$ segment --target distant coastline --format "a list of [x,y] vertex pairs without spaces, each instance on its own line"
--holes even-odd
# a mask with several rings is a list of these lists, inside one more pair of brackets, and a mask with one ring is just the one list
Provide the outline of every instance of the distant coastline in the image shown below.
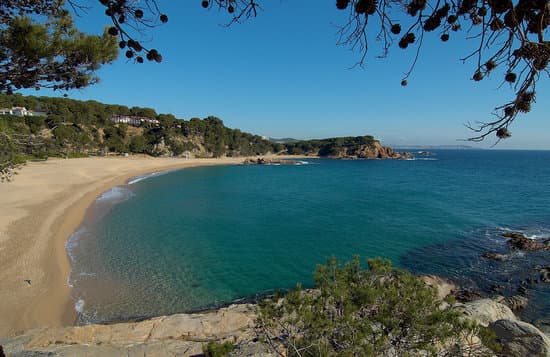
[[405,150],[483,150],[483,148],[479,148],[466,145],[391,145],[394,149]]

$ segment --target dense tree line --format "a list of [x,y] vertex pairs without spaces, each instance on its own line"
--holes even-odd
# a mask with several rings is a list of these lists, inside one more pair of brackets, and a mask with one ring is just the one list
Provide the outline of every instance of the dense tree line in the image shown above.
[[[38,97],[0,94],[0,107],[9,108],[17,106],[44,113],[46,115],[21,117],[12,115],[0,115],[0,131],[11,138],[15,136],[24,136],[42,144],[27,146],[14,144],[20,153],[33,157],[62,156],[73,156],[93,154],[124,153],[144,153],[155,156],[178,156],[184,154],[209,157],[259,155],[282,150],[282,146],[268,141],[258,136],[225,127],[222,120],[212,116],[204,119],[194,118],[187,120],[177,119],[171,114],[157,114],[155,109],[104,104],[94,101],[81,101],[64,98]],[[138,128],[123,124],[115,124],[110,119],[115,115],[127,115],[152,118],[159,120],[159,126],[143,122]]]
[[324,139],[320,139],[301,141],[291,142],[284,144],[286,150],[289,154],[302,155],[317,155],[321,157],[327,157],[336,156],[341,153],[343,148],[347,154],[352,155],[365,146],[370,147],[374,147],[376,140],[371,136],[359,136],[357,137],[343,137]]

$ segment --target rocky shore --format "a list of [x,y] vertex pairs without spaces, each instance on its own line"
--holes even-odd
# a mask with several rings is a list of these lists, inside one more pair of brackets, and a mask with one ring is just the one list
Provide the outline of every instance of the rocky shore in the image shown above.
[[243,161],[244,166],[245,165],[294,165],[301,164],[301,162],[300,161],[292,160],[288,160],[273,158],[265,158],[261,157],[259,158],[248,158]]
[[[221,343],[227,341],[231,342],[235,347],[229,356],[279,356],[261,341],[256,328],[256,306],[252,304],[239,304],[209,312],[193,314],[181,314],[158,317],[137,322],[120,323],[108,325],[90,325],[60,328],[34,329],[0,340],[0,344],[6,356],[123,356],[201,356],[206,343],[213,341]],[[422,280],[428,285],[436,289],[443,309],[454,309],[462,313],[465,319],[470,319],[492,330],[502,347],[502,356],[525,356],[546,357],[550,356],[550,338],[534,326],[518,319],[512,310],[521,308],[527,301],[521,297],[504,298],[499,296],[469,301],[460,300],[465,296],[458,287],[448,280],[435,276],[422,276]]]
[[[508,253],[516,251],[529,252],[546,251],[550,251],[550,237],[532,239],[525,236],[524,234],[516,232],[506,232],[501,234],[502,238],[507,238],[507,245]],[[516,289],[518,293],[525,295],[530,287],[534,284],[545,283],[550,283],[550,265],[546,266],[537,265],[530,268],[526,278],[520,281]],[[509,259],[509,254],[498,253],[494,252],[486,252],[481,255],[482,258],[493,260],[497,262],[503,262]],[[498,286],[494,286],[492,291],[497,292],[502,288]]]

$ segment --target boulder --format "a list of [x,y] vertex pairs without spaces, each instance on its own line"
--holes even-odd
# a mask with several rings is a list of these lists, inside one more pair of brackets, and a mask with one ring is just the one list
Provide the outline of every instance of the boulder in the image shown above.
[[528,303],[528,299],[526,297],[518,295],[513,295],[515,296],[507,297],[500,297],[494,300],[509,307],[511,310],[516,311],[522,309],[526,307]]
[[517,320],[517,318],[509,307],[503,304],[497,302],[491,299],[481,299],[454,306],[454,309],[461,312],[467,319],[473,320],[486,327],[491,323],[501,319],[512,320]]
[[437,296],[439,300],[444,300],[447,296],[452,294],[457,290],[457,286],[450,281],[444,278],[438,276],[432,275],[426,275],[419,278],[423,280],[426,285],[433,288],[437,290]]
[[526,356],[535,357],[546,357],[550,356],[550,339],[538,329],[534,326],[528,323],[522,321],[502,319],[489,324],[489,328],[495,332],[497,340],[503,347],[502,355],[513,357],[522,357]]
[[461,302],[467,302],[477,300],[481,298],[481,294],[475,291],[464,289],[462,289],[455,292],[454,295],[456,299],[457,300]]

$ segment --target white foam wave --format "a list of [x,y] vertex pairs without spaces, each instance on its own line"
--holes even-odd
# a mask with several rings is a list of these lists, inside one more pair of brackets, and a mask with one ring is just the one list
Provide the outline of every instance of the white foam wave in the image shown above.
[[308,165],[311,163],[307,161],[298,160],[296,164],[297,165]]
[[514,229],[507,227],[498,227],[499,230],[505,232],[516,232],[522,234],[527,238],[533,240],[546,238],[550,237],[550,230],[545,228],[541,228],[521,229]]
[[75,305],[75,309],[78,313],[82,313],[84,309],[85,303],[86,302],[82,299],[80,299],[76,301]]
[[119,201],[123,201],[135,195],[134,194],[131,190],[122,186],[114,186],[109,190],[101,194],[96,200],[97,202],[101,202],[110,200]]
[[508,255],[511,257],[524,257],[526,252],[517,250],[512,252]]
[[77,275],[80,276],[96,276],[96,274],[94,273],[81,272]]
[[127,183],[129,185],[131,185],[149,178],[160,176],[168,173],[172,171],[173,170],[169,170],[165,171],[155,172],[143,175],[136,176],[131,178]]
[[75,258],[73,252],[76,247],[77,247],[79,239],[86,233],[86,227],[82,227],[78,229],[78,230],[71,234],[71,236],[67,240],[65,244],[65,248],[68,255],[72,263],[74,263]]

